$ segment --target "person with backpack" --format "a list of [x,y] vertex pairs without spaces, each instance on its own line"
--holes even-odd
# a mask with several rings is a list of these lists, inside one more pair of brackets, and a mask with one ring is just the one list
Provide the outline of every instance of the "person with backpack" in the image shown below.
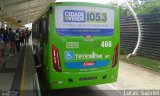
[[17,52],[20,52],[20,35],[21,35],[19,31],[19,27],[16,31],[15,43],[16,45]]

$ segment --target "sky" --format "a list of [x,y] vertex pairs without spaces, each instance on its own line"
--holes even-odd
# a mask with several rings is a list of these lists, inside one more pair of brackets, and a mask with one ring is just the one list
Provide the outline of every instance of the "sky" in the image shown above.
[[[114,2],[122,3],[124,1],[122,0],[56,0],[56,2],[65,2],[69,1],[78,2],[87,2],[96,3],[105,4],[111,2],[111,1]],[[32,27],[31,28],[32,24],[32,23],[28,24],[26,24],[25,27],[29,27],[30,30]]]

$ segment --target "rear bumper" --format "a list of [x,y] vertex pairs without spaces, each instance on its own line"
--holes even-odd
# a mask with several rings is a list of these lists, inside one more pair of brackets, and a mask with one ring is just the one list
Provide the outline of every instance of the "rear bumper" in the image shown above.
[[[77,87],[88,86],[100,84],[109,83],[116,82],[117,80],[117,74],[112,74],[112,68],[109,69],[96,71],[82,72],[71,73],[69,72],[62,72],[61,75],[61,80],[59,80],[59,82],[60,83],[54,84],[50,82],[50,85],[51,89],[57,89],[70,88]],[[54,79],[54,75],[53,78],[52,80],[49,81],[55,81],[53,79]],[[53,74],[55,75],[57,74]]]

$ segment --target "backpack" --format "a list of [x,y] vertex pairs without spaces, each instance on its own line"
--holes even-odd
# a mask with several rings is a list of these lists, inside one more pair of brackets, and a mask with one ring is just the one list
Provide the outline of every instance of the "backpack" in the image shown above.
[[20,40],[20,34],[18,33],[16,33],[15,40],[18,41]]
[[3,34],[0,34],[0,42],[3,41]]
[[4,48],[4,43],[3,38],[3,34],[0,34],[0,50],[3,50]]
[[28,36],[28,32],[26,30],[24,33],[25,38],[26,37]]

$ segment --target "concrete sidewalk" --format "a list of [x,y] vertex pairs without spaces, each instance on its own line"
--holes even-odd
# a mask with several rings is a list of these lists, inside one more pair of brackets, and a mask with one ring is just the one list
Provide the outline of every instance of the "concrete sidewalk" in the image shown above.
[[[5,67],[0,69],[0,91],[2,90],[7,90],[7,92],[12,91],[17,92],[18,94],[18,96],[23,94],[23,96],[33,96],[34,90],[34,81],[33,76],[36,72],[35,64],[34,59],[31,48],[31,46],[27,45],[25,46],[24,46],[20,53],[17,53],[12,57],[9,56],[9,51],[7,48],[5,51],[5,60],[6,65]],[[1,92],[0,92],[0,96],[1,96]],[[7,96],[9,95],[4,95]]]
[[119,72],[118,77],[118,81],[115,83],[109,85],[113,86],[111,87],[117,90],[160,90],[160,73],[158,72],[157,72],[144,68],[143,67],[132,64],[127,63],[120,61]]
[[20,54],[21,52],[13,54],[15,55],[11,57],[9,55],[9,50],[6,46],[5,51],[5,56],[4,54],[5,60],[5,64],[4,68],[0,68],[0,90],[4,89],[9,90],[11,87],[12,83],[15,73],[15,72],[17,68],[18,63],[20,56]]

